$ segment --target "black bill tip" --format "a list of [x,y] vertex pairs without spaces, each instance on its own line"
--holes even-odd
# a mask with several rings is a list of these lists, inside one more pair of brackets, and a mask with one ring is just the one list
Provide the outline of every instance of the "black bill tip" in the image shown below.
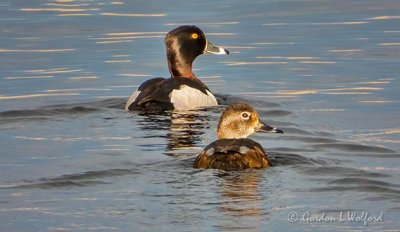
[[280,129],[275,127],[270,126],[262,122],[259,122],[258,126],[255,129],[256,132],[261,132],[278,133],[282,133],[282,134],[284,133],[283,130]]

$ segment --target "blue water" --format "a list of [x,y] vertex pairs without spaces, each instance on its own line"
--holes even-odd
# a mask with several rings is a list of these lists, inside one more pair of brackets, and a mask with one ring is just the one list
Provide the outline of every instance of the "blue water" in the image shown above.
[[[234,1],[121,1],[57,0],[19,1],[3,0],[0,4],[0,231],[319,231],[395,231],[399,229],[400,205],[400,120],[400,65],[400,2],[395,0],[335,1]],[[201,56],[195,61],[194,72],[217,96],[222,105],[211,109],[183,113],[173,112],[157,115],[130,114],[123,110],[125,102],[135,88],[149,78],[168,75],[163,38],[166,32],[182,24],[194,24],[203,29],[210,41],[229,50],[230,56]],[[258,111],[262,120],[285,131],[283,135],[258,134],[251,137],[262,145],[269,154],[274,166],[268,169],[233,172],[192,169],[193,160],[203,147],[216,139],[215,129],[221,112],[226,105],[237,100],[249,101]],[[360,220],[347,218],[354,213]],[[377,220],[365,223],[368,218]]]

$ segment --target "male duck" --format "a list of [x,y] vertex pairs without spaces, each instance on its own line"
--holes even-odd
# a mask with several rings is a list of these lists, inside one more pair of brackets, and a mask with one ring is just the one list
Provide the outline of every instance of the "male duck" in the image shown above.
[[194,74],[192,70],[192,64],[196,57],[204,53],[221,54],[230,54],[227,50],[215,46],[210,43],[203,32],[197,26],[181,26],[167,33],[165,40],[169,70],[171,74],[171,78],[155,78],[145,81],[131,96],[126,103],[125,110],[129,111],[140,110],[145,110],[160,111],[173,109],[184,110],[188,110],[200,107],[217,106],[218,104],[215,98],[206,85],[201,82]]
[[199,154],[194,163],[194,168],[206,168],[230,170],[238,170],[250,168],[262,168],[270,166],[271,164],[264,150],[260,144],[246,137],[255,132],[266,132],[283,133],[283,131],[277,128],[269,126],[259,120],[258,114],[253,107],[245,103],[234,103],[226,108],[223,112],[218,125],[217,133],[218,139],[210,144]]

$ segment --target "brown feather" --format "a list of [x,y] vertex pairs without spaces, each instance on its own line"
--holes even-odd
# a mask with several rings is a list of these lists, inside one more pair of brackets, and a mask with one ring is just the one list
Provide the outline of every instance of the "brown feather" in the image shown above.
[[250,147],[247,152],[243,154],[237,151],[217,152],[208,155],[206,152],[210,149],[210,145],[199,154],[194,163],[194,168],[208,168],[215,169],[234,170],[238,170],[250,168],[264,168],[270,166],[270,162],[268,158],[263,149],[257,146]]

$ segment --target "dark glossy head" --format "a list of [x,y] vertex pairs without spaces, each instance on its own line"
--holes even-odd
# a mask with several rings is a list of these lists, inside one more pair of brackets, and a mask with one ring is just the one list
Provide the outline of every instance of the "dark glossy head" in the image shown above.
[[259,115],[253,107],[246,103],[241,102],[239,103],[235,103],[230,105],[224,110],[220,119],[217,131],[218,139],[232,139],[245,138],[255,132],[262,132],[283,133],[283,131],[277,128],[268,125],[264,123],[259,120]]
[[185,25],[174,29],[168,33],[165,38],[165,42],[167,51],[168,62],[172,76],[177,76],[190,77],[194,76],[192,72],[192,64],[196,57],[204,53],[221,54],[229,54],[229,52],[222,48],[216,47],[210,43],[207,39],[205,35],[198,27]]

